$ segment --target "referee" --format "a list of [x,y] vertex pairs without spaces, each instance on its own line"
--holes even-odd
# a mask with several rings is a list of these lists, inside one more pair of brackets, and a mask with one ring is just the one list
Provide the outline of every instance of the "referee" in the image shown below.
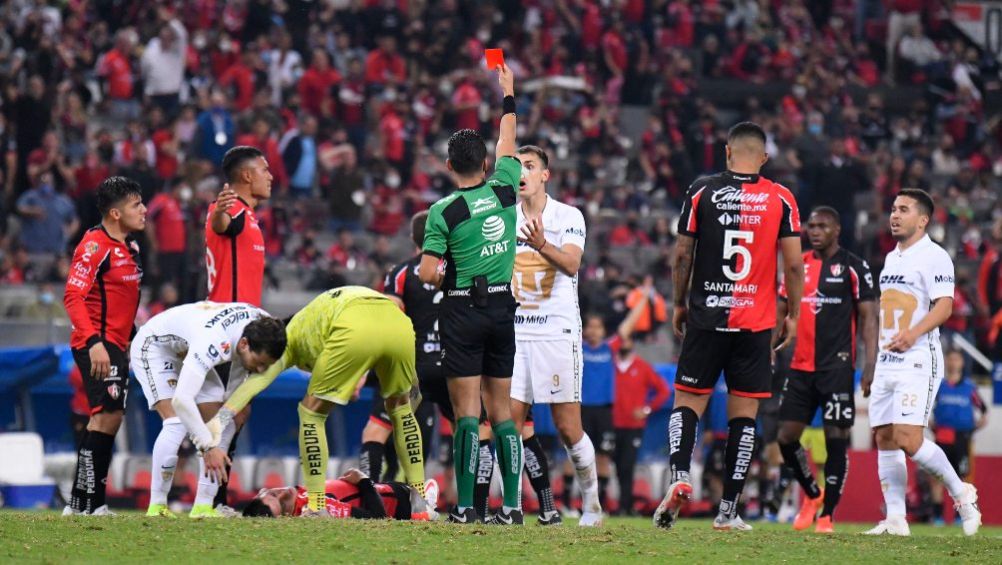
[[[510,412],[510,393],[515,351],[514,314],[517,306],[510,288],[516,250],[516,197],[521,175],[521,164],[516,157],[516,125],[513,74],[505,64],[497,68],[504,97],[494,174],[487,179],[487,145],[478,133],[467,128],[454,133],[449,141],[447,163],[459,190],[435,203],[429,211],[419,272],[422,282],[442,287],[444,293],[439,318],[443,373],[448,379],[448,387],[457,420],[453,444],[458,503],[448,519],[456,523],[476,523],[479,518],[473,504],[479,448],[478,424],[481,411],[481,393],[492,424],[504,490],[503,509],[491,520],[499,525],[523,524],[521,501],[522,443]],[[444,274],[438,267],[444,258]]]

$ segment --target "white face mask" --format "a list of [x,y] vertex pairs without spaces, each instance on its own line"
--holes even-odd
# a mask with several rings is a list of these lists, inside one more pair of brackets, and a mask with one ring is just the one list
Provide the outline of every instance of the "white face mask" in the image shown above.
[[185,186],[180,189],[179,193],[179,197],[182,202],[189,202],[193,196],[193,192],[191,188],[187,186]]

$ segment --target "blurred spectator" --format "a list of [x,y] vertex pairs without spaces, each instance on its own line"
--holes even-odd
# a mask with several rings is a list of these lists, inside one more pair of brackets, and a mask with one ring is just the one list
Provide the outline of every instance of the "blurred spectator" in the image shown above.
[[224,93],[218,89],[214,89],[211,94],[211,105],[197,117],[197,130],[195,134],[195,155],[199,158],[206,160],[213,164],[220,164],[224,153],[234,146],[235,134],[235,125],[232,115],[228,109],[227,99]]
[[147,233],[149,231],[150,251],[156,255],[155,279],[161,283],[172,282],[175,288],[187,288],[188,259],[187,232],[188,219],[185,214],[184,203],[192,198],[191,189],[185,182],[177,182],[171,189],[160,192],[149,201],[147,208]]
[[289,185],[292,195],[298,197],[310,196],[317,180],[318,173],[317,144],[316,140],[317,128],[317,118],[311,115],[306,115],[300,121],[299,129],[290,130],[283,139],[280,145],[285,170],[289,178]]
[[180,102],[179,97],[185,70],[185,60],[187,53],[188,34],[186,28],[172,13],[172,9],[162,6],[157,9],[159,31],[157,36],[151,39],[144,50],[141,61],[141,67],[145,85],[145,95],[154,104],[161,108],[169,118],[177,114]]
[[365,79],[369,85],[380,89],[384,86],[402,83],[407,79],[405,61],[397,52],[397,39],[391,35],[384,35],[377,40],[378,47],[367,55],[365,67]]
[[138,117],[139,113],[139,104],[134,98],[134,89],[136,80],[131,61],[131,54],[135,41],[135,33],[133,29],[120,29],[116,34],[114,46],[99,59],[97,74],[105,80],[105,92],[108,102],[108,110],[111,116],[121,122]]
[[855,197],[857,193],[868,192],[871,187],[867,172],[861,163],[847,153],[845,139],[837,139],[830,142],[828,158],[820,165],[815,175],[818,180],[813,200],[808,209],[823,205],[831,206],[839,213],[841,220],[841,230],[840,243],[845,248],[855,250],[856,210]]
[[20,236],[20,244],[28,253],[45,254],[58,254],[66,251],[69,236],[76,232],[79,226],[74,204],[65,194],[57,192],[53,185],[51,173],[45,172],[38,176],[35,184],[17,200],[17,210],[22,218]]
[[335,101],[332,90],[341,80],[340,74],[330,66],[329,56],[324,49],[313,49],[310,66],[299,80],[298,91],[302,108],[316,118],[331,119],[335,113]]

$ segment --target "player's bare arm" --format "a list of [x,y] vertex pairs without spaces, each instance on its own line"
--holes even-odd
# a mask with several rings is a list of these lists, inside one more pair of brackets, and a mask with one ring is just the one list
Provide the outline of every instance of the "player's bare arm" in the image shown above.
[[583,253],[583,249],[577,245],[568,244],[558,247],[545,239],[543,222],[541,218],[527,221],[522,227],[519,241],[527,244],[561,272],[568,276],[575,276],[580,268]]
[[688,295],[695,249],[695,238],[680,233],[676,245],[676,251],[672,267],[672,272],[674,299],[673,328],[676,337],[681,338],[684,334],[684,327],[687,317],[687,307]]
[[[500,122],[500,131],[498,141],[496,147],[496,158],[514,155],[516,150],[516,116],[514,112],[514,104],[512,100],[510,111],[506,108]],[[499,74],[498,79],[505,98],[514,97],[514,78],[511,69],[506,65],[502,65],[497,68]]]
[[892,338],[888,345],[888,350],[898,353],[907,352],[915,343],[919,337],[926,334],[939,327],[949,319],[952,314],[953,299],[948,297],[941,297],[935,301],[928,314],[913,327],[902,330]]
[[219,194],[216,201],[216,206],[213,211],[211,219],[211,226],[213,231],[218,234],[222,234],[226,232],[232,219],[228,212],[234,203],[236,202],[237,196],[236,192],[231,189],[227,182]]
[[871,385],[873,380],[877,356],[879,329],[878,318],[879,320],[877,301],[870,300],[858,303],[858,320],[865,350],[864,365],[862,375],[861,386],[864,396],[869,398]]
[[784,268],[784,281],[787,291],[787,312],[781,333],[775,338],[783,340],[778,344],[775,349],[780,350],[788,346],[796,336],[804,284],[804,274],[801,244],[799,236],[782,238],[780,244]]
[[426,253],[422,255],[421,261],[419,267],[418,276],[422,283],[430,284],[440,289],[444,275],[439,268],[440,260],[438,257]]

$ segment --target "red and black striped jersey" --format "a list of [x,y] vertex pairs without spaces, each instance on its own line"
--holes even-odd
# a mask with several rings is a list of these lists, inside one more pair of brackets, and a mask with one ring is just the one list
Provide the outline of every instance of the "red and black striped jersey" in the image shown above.
[[678,229],[679,233],[698,239],[696,244],[687,323],[698,329],[725,331],[760,331],[773,328],[776,324],[777,260],[778,239],[788,237],[800,237],[801,226],[796,200],[787,188],[758,175],[747,175],[727,171],[722,173],[701,178],[692,184],[683,203]]
[[232,218],[224,234],[217,234],[211,227],[211,217],[215,207],[215,202],[209,206],[205,228],[206,250],[206,262],[208,285],[208,300],[218,302],[242,302],[261,307],[265,261],[265,247],[263,235],[252,207],[239,197],[228,212]]
[[[804,252],[805,279],[797,337],[791,368],[806,372],[823,371],[854,366],[856,346],[856,324],[859,302],[877,300],[878,294],[869,265],[863,260],[849,251],[840,248],[830,259],[823,259],[813,251]],[[780,286],[780,298],[786,300],[786,286]]]
[[64,304],[72,325],[71,347],[77,349],[88,347],[101,338],[124,350],[128,348],[140,299],[140,286],[143,273],[139,258],[139,246],[135,239],[128,237],[125,242],[114,239],[101,224],[87,231],[75,250],[67,281],[64,298]]
[[404,304],[405,312],[412,321],[416,337],[416,357],[418,365],[427,366],[436,366],[441,364],[441,347],[438,326],[439,306],[443,293],[432,285],[422,283],[417,274],[422,255],[416,255],[405,262],[395,266],[387,273],[383,282],[383,293],[398,297]]

